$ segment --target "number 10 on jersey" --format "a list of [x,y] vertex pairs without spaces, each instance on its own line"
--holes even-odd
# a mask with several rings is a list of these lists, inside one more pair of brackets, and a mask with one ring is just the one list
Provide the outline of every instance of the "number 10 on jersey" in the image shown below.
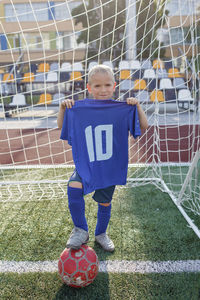
[[95,127],[89,126],[85,128],[85,134],[87,149],[89,157],[90,162],[107,160],[112,157],[113,153],[113,127],[112,123],[107,125],[99,125]]

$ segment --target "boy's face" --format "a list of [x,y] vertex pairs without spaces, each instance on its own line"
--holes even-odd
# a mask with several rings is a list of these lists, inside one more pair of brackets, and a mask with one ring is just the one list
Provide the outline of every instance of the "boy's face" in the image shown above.
[[115,90],[116,83],[114,81],[113,83],[112,77],[108,74],[99,72],[92,76],[90,83],[89,82],[87,86],[89,93],[91,93],[93,95],[94,99],[104,100],[112,98],[114,90]]

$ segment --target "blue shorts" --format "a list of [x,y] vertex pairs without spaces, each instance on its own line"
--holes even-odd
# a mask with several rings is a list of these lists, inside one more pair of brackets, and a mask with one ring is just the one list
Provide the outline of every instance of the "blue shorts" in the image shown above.
[[[110,203],[112,199],[114,193],[115,187],[115,185],[101,189],[97,189],[94,193],[92,197],[96,202],[101,203]],[[82,183],[82,180],[75,168],[75,170],[70,178],[68,183],[73,181],[77,181],[81,183]]]

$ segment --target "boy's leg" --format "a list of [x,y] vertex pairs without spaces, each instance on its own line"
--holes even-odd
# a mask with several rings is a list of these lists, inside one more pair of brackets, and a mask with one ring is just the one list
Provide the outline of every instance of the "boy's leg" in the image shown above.
[[[106,233],[107,228],[110,220],[111,214],[111,202],[115,187],[116,186],[113,186],[108,188],[99,190],[96,191],[93,197],[96,202],[97,200],[98,204],[97,223],[95,233],[95,239],[98,244],[100,244],[103,249],[107,251],[112,252],[114,251],[114,244],[111,239],[110,239]],[[102,203],[99,201],[103,201]]]
[[89,239],[87,222],[85,216],[85,204],[83,194],[82,183],[80,178],[77,172],[75,171],[69,181],[68,186],[68,204],[74,226],[74,228],[67,243],[67,248],[79,249],[80,248],[82,244],[87,243]]

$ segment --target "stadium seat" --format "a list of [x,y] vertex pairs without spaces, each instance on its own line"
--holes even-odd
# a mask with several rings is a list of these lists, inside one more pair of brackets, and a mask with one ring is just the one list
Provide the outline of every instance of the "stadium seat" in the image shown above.
[[159,79],[164,78],[168,78],[168,73],[166,69],[156,69],[156,77]]
[[129,70],[130,69],[129,62],[130,61],[123,60],[119,62],[119,70]]
[[82,80],[82,75],[80,71],[75,71],[71,72],[70,76],[70,80],[73,81],[82,81],[83,79]]
[[162,78],[161,80],[160,78],[160,83],[159,88],[162,89],[172,89],[173,87],[171,79],[167,78]]
[[122,80],[131,79],[131,74],[130,70],[120,70],[120,74],[119,79]]
[[67,62],[63,62],[61,65],[60,72],[71,72],[72,68],[71,63]]
[[143,70],[141,69],[136,69],[138,70],[133,70],[131,71],[132,77],[131,75],[132,79],[132,80],[141,79],[143,76]]
[[175,77],[174,79],[173,77],[173,84],[174,88],[179,89],[186,89],[187,87],[185,83],[185,82],[184,78],[179,77]]
[[24,75],[21,82],[24,83],[29,83],[34,81],[34,73],[30,72],[32,73],[24,73]]
[[141,65],[139,60],[131,60],[129,64],[131,70],[136,70],[141,69]]
[[173,67],[173,65],[172,61],[165,61],[165,69],[167,70]]
[[56,62],[52,63],[50,65],[50,71],[59,71],[59,64]]
[[152,67],[152,62],[151,61],[147,59],[147,60],[142,61],[141,66],[142,69],[151,69]]
[[9,73],[5,73],[4,75],[3,73],[3,82],[7,82],[7,83],[15,81],[14,80],[14,75]]
[[42,72],[43,73],[36,73],[34,77],[35,81],[34,79],[34,82],[44,82],[46,79],[46,74]]
[[33,63],[30,65],[30,72],[36,73],[37,71],[37,65]]
[[[177,99],[178,103],[178,106],[183,108],[188,108],[189,110],[190,106],[190,105],[194,104],[194,99],[191,94],[191,91],[188,89],[182,89],[178,91],[178,95]],[[186,103],[186,107],[185,106]]]
[[165,101],[176,102],[177,95],[176,94],[176,89],[174,88],[170,88],[172,89],[167,89],[163,90],[164,95],[165,97]]
[[146,79],[156,78],[155,70],[153,69],[145,69],[144,72],[143,78]]
[[47,73],[47,77],[46,81],[49,82],[58,82],[58,76],[57,72],[49,72]]
[[114,67],[112,61],[105,61],[104,60],[103,65],[109,66],[113,71]]
[[150,92],[151,91],[153,90],[158,86],[157,81],[155,78],[152,78],[148,79],[144,79],[146,80],[147,88]]
[[81,62],[76,62],[72,64],[72,70],[75,71],[81,71],[82,73],[83,69],[83,66]]
[[89,70],[93,67],[99,64],[98,63],[97,61],[90,61],[88,66],[88,70]]
[[10,106],[26,106],[26,100],[24,95],[22,94],[17,94],[15,95],[14,95],[11,104],[10,102]]
[[153,90],[150,95],[150,99],[152,102],[156,102],[156,101],[160,102],[164,102],[165,100],[163,93],[161,90]]
[[48,93],[44,93],[40,95],[39,102],[37,104],[41,105],[42,103],[42,105],[47,104],[48,105],[52,103],[52,95]]
[[57,105],[59,105],[65,98],[65,94],[63,93],[57,93],[53,95],[53,99],[52,104]]
[[119,86],[119,90],[121,91],[125,91],[133,89],[133,85],[134,85],[132,80],[127,79],[125,80],[120,81]]
[[149,92],[145,90],[140,90],[142,91],[137,92],[135,96],[139,101],[139,102],[144,103],[148,103],[150,99],[149,94]]
[[60,82],[68,82],[66,81],[70,80],[70,72],[60,72]]
[[134,90],[146,90],[147,88],[146,81],[143,79],[138,79],[134,81]]
[[168,76],[169,78],[173,78],[182,77],[182,75],[179,70],[178,68],[170,68],[168,71]]
[[155,59],[153,62],[153,69],[164,69],[165,68],[164,61],[163,61],[159,59]]
[[49,63],[42,63],[40,64],[39,64],[37,72],[41,73],[42,72],[49,72],[50,71],[50,67]]

